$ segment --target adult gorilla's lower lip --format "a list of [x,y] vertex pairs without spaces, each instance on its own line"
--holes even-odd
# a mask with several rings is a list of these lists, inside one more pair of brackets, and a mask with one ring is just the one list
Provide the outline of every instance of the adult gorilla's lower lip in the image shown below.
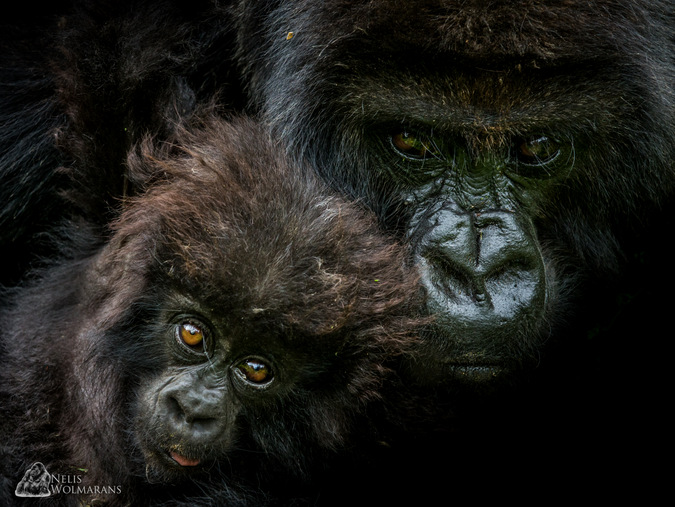
[[170,456],[175,462],[184,467],[192,467],[196,466],[200,464],[200,460],[196,459],[188,458],[177,453],[171,450]]

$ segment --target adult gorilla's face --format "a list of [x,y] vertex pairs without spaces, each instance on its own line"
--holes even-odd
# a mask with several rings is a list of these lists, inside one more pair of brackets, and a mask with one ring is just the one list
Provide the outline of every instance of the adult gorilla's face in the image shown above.
[[639,6],[634,2],[566,2],[560,5],[535,6],[529,2],[454,2],[449,1],[307,2],[298,0],[268,8],[251,1],[240,7],[239,57],[250,80],[252,96],[295,154],[309,159],[330,183],[376,210],[384,226],[409,239],[412,261],[418,266],[435,322],[427,331],[421,357],[410,365],[421,380],[478,383],[510,378],[515,371],[537,362],[573,295],[579,294],[579,279],[603,267],[616,266],[618,232],[628,215],[665,195],[671,152],[663,126],[672,123],[672,108],[661,89],[669,71],[664,52],[669,33],[647,9],[667,9],[654,3]]

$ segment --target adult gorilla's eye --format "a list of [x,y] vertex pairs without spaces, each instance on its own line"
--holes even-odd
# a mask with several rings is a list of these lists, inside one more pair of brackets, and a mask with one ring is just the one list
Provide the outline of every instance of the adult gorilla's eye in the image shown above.
[[205,331],[198,325],[189,321],[185,321],[178,324],[177,329],[177,337],[181,343],[192,349],[202,349],[205,338]]
[[251,358],[245,360],[236,366],[236,371],[242,379],[250,383],[258,385],[263,385],[271,382],[274,377],[271,367],[260,360]]
[[426,137],[417,137],[405,132],[401,132],[390,136],[391,143],[395,151],[407,158],[420,159],[424,159],[430,157],[435,157],[439,155],[439,151],[434,144],[432,140]]
[[540,136],[529,139],[518,139],[516,142],[516,156],[519,162],[528,165],[543,165],[548,163],[555,159],[560,152],[560,147],[559,143],[545,136]]

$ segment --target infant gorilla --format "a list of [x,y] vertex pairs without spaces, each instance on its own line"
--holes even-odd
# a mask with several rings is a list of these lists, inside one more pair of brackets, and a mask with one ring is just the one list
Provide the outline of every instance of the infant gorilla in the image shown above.
[[298,477],[350,443],[356,429],[367,433],[368,412],[390,370],[386,365],[413,342],[417,323],[412,316],[418,292],[415,275],[406,269],[404,249],[377,231],[375,219],[360,208],[329,193],[310,172],[288,166],[279,150],[252,120],[239,118],[225,121],[210,113],[188,128],[179,127],[172,142],[145,141],[128,157],[128,175],[145,190],[125,203],[108,242],[97,247],[96,233],[72,227],[70,255],[40,274],[31,286],[22,288],[1,318],[3,369],[0,380],[2,435],[2,505],[13,504],[17,482],[34,462],[42,462],[52,476],[53,500],[58,504],[76,503],[228,505],[266,502],[267,481],[284,483],[284,476]]

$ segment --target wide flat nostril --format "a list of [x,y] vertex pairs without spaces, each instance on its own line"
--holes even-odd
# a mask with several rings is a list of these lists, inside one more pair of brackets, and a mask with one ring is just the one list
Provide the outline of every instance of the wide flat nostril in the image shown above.
[[423,284],[437,294],[442,293],[448,304],[464,306],[471,305],[490,308],[501,315],[516,314],[522,307],[539,300],[545,285],[544,264],[534,236],[534,231],[521,226],[514,213],[500,211],[484,213],[479,216],[453,212],[447,214],[444,225],[432,231],[424,245],[418,252],[418,262]]
[[470,284],[475,275],[475,264],[470,257],[463,256],[456,251],[438,247],[426,248],[421,252],[421,256],[431,265],[445,278],[451,279],[455,283],[466,285]]
[[447,252],[433,248],[424,250],[418,257],[416,261],[424,286],[433,286],[456,304],[462,304],[489,303],[489,298],[482,278],[477,276],[475,271],[469,263],[460,262]]

